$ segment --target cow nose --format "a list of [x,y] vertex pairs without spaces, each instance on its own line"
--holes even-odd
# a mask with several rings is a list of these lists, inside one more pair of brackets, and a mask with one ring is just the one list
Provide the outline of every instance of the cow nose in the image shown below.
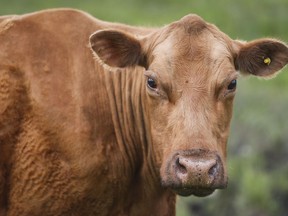
[[199,150],[195,150],[191,151],[186,151],[178,153],[176,157],[174,157],[174,173],[178,183],[179,181],[181,186],[177,188],[180,195],[185,195],[185,193],[191,193],[190,189],[193,190],[193,194],[200,196],[205,196],[211,193],[216,189],[221,188],[225,188],[227,184],[227,179],[225,178],[223,165],[220,157],[216,153],[207,151]]
[[201,185],[204,179],[206,184],[210,184],[216,178],[217,178],[219,171],[220,171],[219,164],[216,158],[211,158],[203,160],[196,159],[185,156],[179,156],[176,160],[176,174],[181,181],[182,183],[186,183],[186,184],[190,182],[194,183],[195,182],[199,182]]

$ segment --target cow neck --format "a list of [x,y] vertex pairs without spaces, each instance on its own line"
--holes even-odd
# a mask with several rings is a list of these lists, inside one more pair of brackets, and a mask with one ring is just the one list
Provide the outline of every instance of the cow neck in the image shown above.
[[116,71],[106,71],[105,75],[106,83],[109,99],[115,131],[118,146],[121,156],[125,157],[127,162],[127,174],[134,175],[138,173],[132,173],[140,169],[146,156],[148,147],[147,142],[146,118],[143,109],[144,105],[143,76],[142,68],[130,68],[126,69],[119,69]]
[[[174,200],[174,196],[160,186],[160,176],[155,167],[155,150],[151,144],[149,128],[149,118],[146,114],[145,108],[146,100],[145,81],[143,73],[145,69],[139,68],[120,69],[114,72],[106,71],[105,78],[110,105],[117,141],[117,150],[125,165],[124,171],[121,165],[116,164],[116,171],[117,175],[125,176],[130,179],[127,183],[129,193],[133,194],[127,197],[134,197],[134,199],[129,201],[132,203],[137,203],[141,206],[142,201],[155,196],[155,200],[150,201],[155,203],[153,204],[157,210],[156,205],[166,205],[168,201]],[[134,194],[137,190],[137,196],[140,200],[136,201]],[[169,210],[173,211],[173,207],[169,207]],[[128,199],[124,202],[129,202]],[[139,197],[141,193],[141,198]]]

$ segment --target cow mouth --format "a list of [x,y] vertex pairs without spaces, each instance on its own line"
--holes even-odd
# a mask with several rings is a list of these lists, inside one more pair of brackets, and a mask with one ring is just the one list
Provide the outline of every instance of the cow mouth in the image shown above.
[[185,188],[175,188],[171,189],[178,195],[183,196],[188,196],[193,195],[199,197],[204,197],[212,194],[215,190],[216,189],[204,188],[187,188],[183,187]]

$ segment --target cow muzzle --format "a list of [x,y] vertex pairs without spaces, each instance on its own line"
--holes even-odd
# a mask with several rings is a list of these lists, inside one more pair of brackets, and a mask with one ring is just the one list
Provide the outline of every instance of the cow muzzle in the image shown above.
[[162,185],[170,188],[174,191],[179,195],[184,196],[188,196],[192,194],[198,196],[205,196],[209,195],[215,191],[215,189],[219,189],[226,188],[227,184],[227,178],[224,172],[223,164],[221,159],[217,153],[206,150],[201,149],[192,150],[180,151],[176,153],[167,161],[166,165],[162,171],[161,169],[162,181]]

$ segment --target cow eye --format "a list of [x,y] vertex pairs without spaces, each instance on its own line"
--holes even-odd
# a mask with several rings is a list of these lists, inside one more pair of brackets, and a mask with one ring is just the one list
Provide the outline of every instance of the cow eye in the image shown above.
[[231,81],[227,88],[228,88],[229,91],[232,91],[236,89],[237,85],[237,80],[235,79]]
[[154,90],[157,89],[157,84],[155,80],[153,78],[149,77],[147,79],[147,85],[150,89]]

